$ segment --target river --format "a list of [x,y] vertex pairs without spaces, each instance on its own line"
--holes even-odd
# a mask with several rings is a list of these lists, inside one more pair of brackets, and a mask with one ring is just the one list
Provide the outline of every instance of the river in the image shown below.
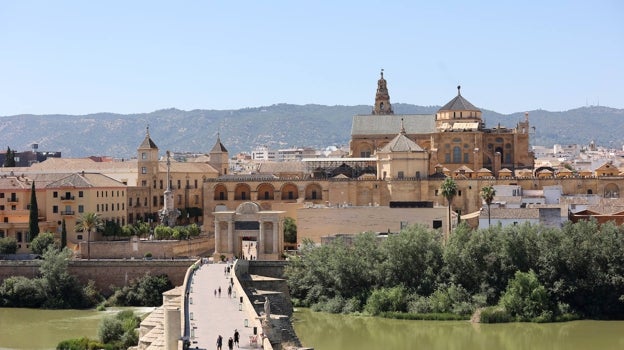
[[576,321],[561,323],[538,324],[530,323],[484,324],[472,324],[467,321],[414,321],[340,315],[313,312],[307,309],[298,309],[294,317],[294,327],[303,345],[312,347],[316,350],[342,350],[347,349],[370,350],[388,349],[397,350],[403,349],[450,350],[458,349],[465,350],[489,349],[524,350],[551,350],[624,349],[624,321]]
[[[388,349],[465,350],[488,349],[527,350],[551,350],[624,349],[624,321],[579,321],[546,324],[514,323],[489,325],[483,324],[472,324],[466,321],[412,321],[318,313],[305,309],[298,309],[294,317],[295,329],[304,346],[313,347],[317,350],[343,350],[347,349],[370,350]],[[0,350],[53,350],[61,340],[83,337],[97,338],[97,332],[101,318],[115,313],[121,309],[111,308],[103,312],[92,310],[49,310],[0,308]],[[130,308],[142,315],[154,308]]]
[[44,350],[55,349],[59,342],[66,339],[86,337],[97,339],[97,334],[100,321],[107,315],[113,315],[123,309],[131,309],[141,316],[155,309],[151,308],[110,308],[105,311],[87,310],[49,310],[14,308],[0,308],[0,350]]

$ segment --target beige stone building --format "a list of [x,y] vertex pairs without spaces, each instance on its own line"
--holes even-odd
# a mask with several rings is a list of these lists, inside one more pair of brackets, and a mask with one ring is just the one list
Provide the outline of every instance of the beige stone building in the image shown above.
[[404,130],[407,137],[429,152],[429,173],[434,173],[436,165],[440,165],[452,172],[464,165],[474,171],[484,168],[488,169],[496,175],[502,167],[512,170],[528,168],[532,170],[534,163],[534,156],[529,150],[529,124],[528,115],[512,129],[498,125],[492,128],[486,128],[481,111],[461,95],[461,90],[459,86],[457,96],[440,108],[435,115],[395,115],[391,107],[387,84],[382,72],[378,85],[374,108],[371,115],[356,115],[353,119],[350,147],[350,157],[371,157],[394,138],[398,130]]

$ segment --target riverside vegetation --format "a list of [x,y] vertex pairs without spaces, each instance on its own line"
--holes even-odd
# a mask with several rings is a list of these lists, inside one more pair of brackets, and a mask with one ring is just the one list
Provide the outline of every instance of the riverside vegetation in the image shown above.
[[413,319],[468,319],[472,315],[480,315],[480,321],[486,323],[517,321],[550,322],[580,318],[603,319],[624,319],[624,228],[610,223],[598,225],[596,221],[585,221],[574,224],[568,223],[558,229],[529,224],[473,230],[462,224],[453,233],[445,244],[439,231],[419,226],[410,227],[381,240],[373,233],[358,234],[351,243],[338,238],[328,245],[318,246],[309,241],[304,243],[299,255],[290,256],[291,263],[286,269],[286,276],[295,305],[333,313],[360,313],[386,317]]
[[[119,288],[113,288],[113,293],[108,299],[104,298],[91,281],[85,286],[81,285],[75,277],[69,274],[67,269],[72,253],[68,248],[58,249],[54,244],[50,244],[44,251],[42,255],[42,260],[39,270],[41,276],[31,279],[21,276],[14,276],[5,279],[0,286],[0,307],[14,307],[64,309],[83,309],[98,306],[98,310],[102,310],[109,306],[160,306],[162,302],[162,293],[174,287],[166,275],[153,276],[148,273],[142,277],[132,281],[126,286]],[[124,311],[116,315],[104,318],[98,330],[98,340],[83,338],[66,340],[58,344],[57,349],[70,350],[101,349],[113,350],[125,349],[138,343],[137,329],[140,319],[130,311]]]

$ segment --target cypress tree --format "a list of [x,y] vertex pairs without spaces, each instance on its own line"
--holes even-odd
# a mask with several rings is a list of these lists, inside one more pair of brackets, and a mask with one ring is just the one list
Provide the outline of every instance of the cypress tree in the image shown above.
[[4,163],[4,167],[14,167],[16,166],[15,157],[15,151],[13,151],[9,148],[11,147],[7,147],[7,150]]
[[66,224],[65,219],[62,220],[61,237],[61,249],[62,249],[67,246],[67,237]]
[[31,195],[29,217],[29,226],[30,240],[34,239],[38,235],[40,231],[38,223],[38,208],[36,196],[35,191],[35,184],[33,180],[31,190]]

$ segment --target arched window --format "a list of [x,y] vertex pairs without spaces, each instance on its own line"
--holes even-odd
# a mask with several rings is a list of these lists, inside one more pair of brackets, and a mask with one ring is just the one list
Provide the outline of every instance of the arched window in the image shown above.
[[461,163],[461,149],[459,146],[455,146],[453,149],[453,163]]

